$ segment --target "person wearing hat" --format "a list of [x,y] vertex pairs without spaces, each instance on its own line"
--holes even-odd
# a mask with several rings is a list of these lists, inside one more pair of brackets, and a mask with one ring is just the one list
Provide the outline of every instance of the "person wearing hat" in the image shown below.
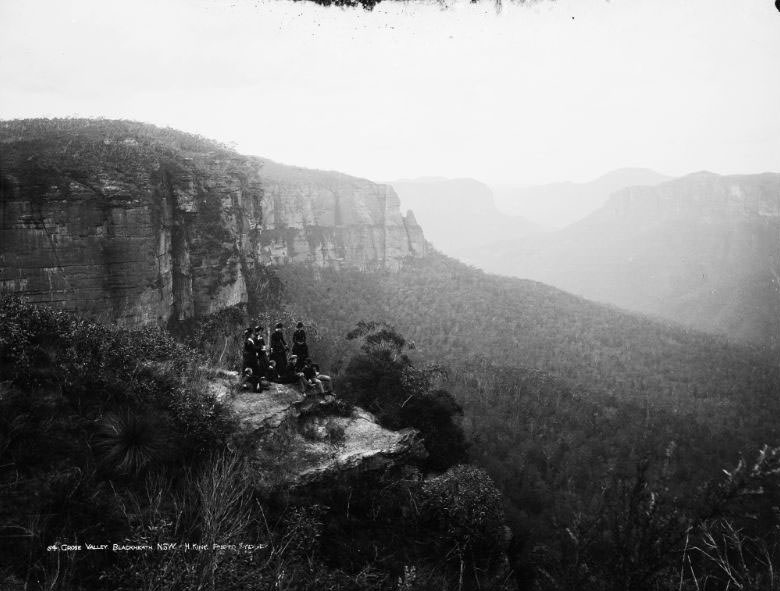
[[254,327],[254,331],[253,342],[254,340],[258,367],[258,378],[266,377],[266,375],[268,368],[268,360],[265,343],[262,335],[264,328],[258,325]]
[[306,340],[306,333],[303,329],[303,323],[298,321],[296,329],[293,334],[293,340],[292,353],[297,356],[297,363],[295,367],[296,372],[300,372],[303,368],[305,359],[309,356],[308,346]]
[[286,368],[284,372],[280,372],[278,376],[278,382],[288,384],[298,382],[300,374],[295,369],[298,362],[296,355],[291,355],[287,360]]
[[311,363],[311,359],[308,360],[311,366],[314,371],[315,377],[322,383],[324,391],[327,395],[327,393],[333,394],[332,378],[330,376],[320,373],[320,369],[318,364]]
[[312,365],[312,360],[308,357],[304,363],[300,377],[301,385],[303,393],[305,394],[309,388],[315,388],[317,392],[323,395],[325,394],[325,389],[322,381],[318,378],[317,373]]
[[286,353],[289,349],[286,342],[282,331],[283,327],[282,323],[278,323],[275,328],[275,330],[271,335],[270,339],[271,353],[271,359],[276,362],[276,370],[279,375],[285,374],[287,370],[287,362]]
[[259,325],[255,326],[253,339],[255,342],[255,351],[257,355],[257,363],[260,368],[260,375],[265,376],[265,370],[268,369],[268,354],[265,352],[268,350],[265,344],[265,340],[263,337],[263,331],[266,329]]
[[243,388],[254,392],[258,392],[262,391],[262,385],[260,377],[254,373],[251,367],[244,368],[243,379]]
[[249,376],[259,376],[259,367],[253,328],[250,327],[245,330],[244,337],[244,342],[242,364],[242,373],[245,378]]

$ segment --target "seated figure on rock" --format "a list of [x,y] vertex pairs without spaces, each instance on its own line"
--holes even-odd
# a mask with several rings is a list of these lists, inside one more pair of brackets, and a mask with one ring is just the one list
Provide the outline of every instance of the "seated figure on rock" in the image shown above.
[[306,394],[308,390],[315,389],[318,393],[323,395],[332,391],[331,378],[323,374],[319,373],[318,367],[313,364],[311,359],[307,358],[300,373],[300,381],[303,393]]

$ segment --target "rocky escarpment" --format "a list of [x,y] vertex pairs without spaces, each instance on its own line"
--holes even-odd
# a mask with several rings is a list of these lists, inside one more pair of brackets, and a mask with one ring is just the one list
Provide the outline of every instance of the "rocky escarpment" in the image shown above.
[[332,396],[304,395],[296,388],[287,385],[272,383],[269,389],[259,393],[238,390],[238,373],[221,371],[211,379],[209,385],[218,398],[231,406],[239,421],[239,439],[254,450],[253,454],[273,476],[274,481],[266,483],[273,488],[302,486],[336,476],[370,470],[378,470],[425,458],[426,451],[418,432],[410,428],[393,431],[381,427],[373,415],[358,407],[346,410]]
[[420,256],[424,253],[425,243],[421,229],[411,212],[405,217],[401,215],[399,198],[391,187],[335,172],[326,172],[282,165],[268,160],[261,160],[260,174],[263,188],[264,231],[261,237],[263,261],[268,263],[307,262],[330,266],[356,266],[363,269],[378,268],[397,269],[406,256]]
[[639,186],[626,188],[613,194],[603,209],[598,212],[593,219],[624,218],[643,225],[661,221],[691,218],[697,221],[712,222],[737,218],[780,218],[780,174],[768,173],[753,175],[735,175],[723,176],[708,172],[699,172],[655,186]]
[[0,285],[2,290],[130,326],[179,320],[210,313],[247,300],[253,289],[253,274],[259,265],[293,262],[356,268],[398,268],[405,257],[424,255],[423,233],[412,217],[403,218],[393,189],[343,175],[288,167],[258,158],[243,156],[214,142],[183,133],[131,122],[92,120],[27,120],[0,123]]
[[651,187],[631,187],[615,193],[604,207],[578,223],[526,246],[525,250],[514,252],[513,274],[535,279],[592,299],[667,318],[701,330],[724,334],[776,350],[780,347],[780,174],[724,176],[703,172],[690,175]]

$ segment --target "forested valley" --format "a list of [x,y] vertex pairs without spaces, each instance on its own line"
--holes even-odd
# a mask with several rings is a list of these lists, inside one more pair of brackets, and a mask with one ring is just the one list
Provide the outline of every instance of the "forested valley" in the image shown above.
[[[250,303],[162,329],[124,330],[6,297],[0,309],[2,372],[0,432],[4,462],[0,515],[4,524],[2,579],[10,588],[97,589],[246,589],[505,589],[615,591],[770,589],[777,588],[780,452],[777,447],[778,369],[762,352],[592,303],[537,283],[489,276],[436,254],[393,271],[364,272],[295,266],[266,267],[252,278]],[[364,407],[383,428],[397,432],[412,428],[420,434],[425,457],[381,471],[363,472],[291,489],[280,485],[285,463],[299,457],[322,410],[299,415],[297,426],[258,447],[242,435],[230,405],[215,398],[210,384],[223,370],[240,369],[243,326],[275,320],[289,326],[302,319],[310,339],[310,354],[333,378],[338,400],[326,421]],[[44,551],[63,539],[124,539],[131,543],[200,540],[244,540],[266,549],[259,560],[250,553],[93,553],[74,558]],[[324,435],[336,454],[345,434],[334,427]]]
[[[353,349],[344,337],[359,319],[387,322],[405,336],[408,356],[419,366],[434,364],[442,384],[462,407],[470,460],[488,471],[506,497],[506,510],[515,534],[513,564],[521,580],[544,588],[641,589],[692,588],[724,588],[740,568],[728,562],[737,545],[754,558],[744,563],[741,584],[770,590],[774,575],[767,574],[777,555],[778,510],[776,457],[768,446],[777,444],[780,379],[777,363],[760,350],[586,301],[538,283],[488,275],[436,253],[395,273],[364,273],[290,266],[274,270],[291,314],[307,318],[316,334],[315,352],[337,377]],[[754,478],[763,481],[747,495],[739,488]],[[725,545],[710,548],[705,557],[705,542],[720,539]],[[713,559],[721,551],[723,562]]]

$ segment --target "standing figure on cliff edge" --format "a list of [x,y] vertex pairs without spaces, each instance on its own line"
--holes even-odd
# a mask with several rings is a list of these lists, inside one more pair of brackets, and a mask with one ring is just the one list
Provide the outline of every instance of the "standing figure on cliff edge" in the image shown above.
[[295,372],[300,372],[304,365],[305,360],[309,357],[309,353],[306,338],[306,333],[303,329],[303,323],[298,321],[297,328],[293,334],[293,340],[292,353],[297,356],[297,362],[295,368]]
[[255,345],[256,354],[258,362],[259,374],[262,377],[266,377],[268,366],[268,358],[266,352],[265,342],[262,335],[264,330],[263,326],[254,326],[254,336],[253,338]]
[[278,323],[275,328],[275,330],[271,335],[270,339],[271,353],[271,359],[276,362],[276,372],[281,375],[287,372],[287,362],[286,353],[289,349],[286,342],[282,331],[283,327],[282,323]]
[[246,328],[244,335],[244,342],[242,364],[242,375],[244,379],[244,386],[250,385],[252,390],[256,390],[259,382],[260,370],[254,336],[254,332],[252,328]]

